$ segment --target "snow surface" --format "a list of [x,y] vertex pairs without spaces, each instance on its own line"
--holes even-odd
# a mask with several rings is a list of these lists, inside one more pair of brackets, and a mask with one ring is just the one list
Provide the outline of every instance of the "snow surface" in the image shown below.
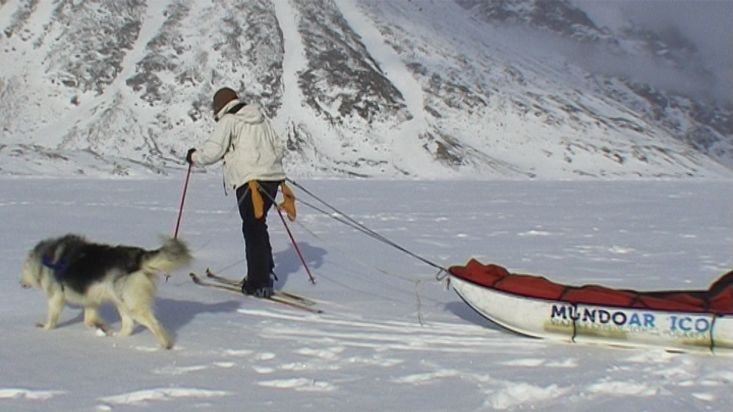
[[[0,178],[0,212],[4,229],[0,241],[0,260],[7,271],[0,284],[0,411],[60,410],[67,411],[202,410],[235,411],[247,410],[470,411],[482,410],[613,411],[728,410],[733,400],[730,356],[675,354],[653,349],[627,349],[554,343],[517,336],[480,317],[434,277],[436,270],[300,204],[298,223],[291,227],[319,283],[311,287],[276,214],[269,217],[280,287],[317,299],[325,314],[313,315],[262,301],[195,286],[182,270],[159,286],[157,314],[177,342],[172,351],[159,349],[151,333],[139,327],[131,337],[104,337],[82,326],[80,308],[66,308],[58,329],[48,332],[33,326],[45,317],[45,299],[39,290],[22,290],[17,282],[25,252],[43,238],[76,231],[98,241],[156,247],[159,234],[173,233],[183,180],[183,170],[178,179],[121,180]],[[465,263],[471,257],[574,284],[593,283],[641,289],[702,288],[733,265],[732,181],[516,182],[308,180],[302,184],[374,230],[442,266]],[[240,225],[233,199],[223,197],[220,179],[196,174],[191,179],[181,231],[195,253],[194,271],[209,267],[235,276],[243,272]],[[120,322],[111,306],[101,312],[116,329]]]

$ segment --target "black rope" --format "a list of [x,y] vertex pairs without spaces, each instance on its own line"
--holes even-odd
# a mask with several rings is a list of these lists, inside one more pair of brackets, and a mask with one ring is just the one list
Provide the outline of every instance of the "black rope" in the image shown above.
[[299,199],[300,202],[309,207],[337,221],[363,233],[372,238],[388,245],[422,262],[443,272],[448,272],[447,269],[413,252],[375,231],[367,227],[317,196],[298,183],[288,178],[287,181],[295,186],[340,216],[337,216],[317,206],[303,200]]
[[709,332],[709,337],[710,341],[709,348],[711,352],[711,353],[715,353],[716,346],[715,339],[714,330],[718,316],[718,315],[719,314],[715,313],[713,315],[711,324]]

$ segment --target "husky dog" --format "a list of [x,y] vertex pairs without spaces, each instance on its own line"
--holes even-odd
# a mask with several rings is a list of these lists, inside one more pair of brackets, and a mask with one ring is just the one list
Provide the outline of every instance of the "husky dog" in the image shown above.
[[114,246],[89,242],[83,236],[69,235],[40,241],[29,253],[23,267],[20,284],[25,288],[36,287],[46,292],[48,301],[47,322],[36,325],[48,330],[55,328],[66,301],[81,305],[84,309],[84,323],[88,326],[98,328],[108,334],[108,329],[96,310],[102,303],[109,302],[115,305],[121,319],[120,336],[131,335],[136,321],[145,326],[153,333],[163,348],[170,349],[173,345],[172,340],[156,318],[153,311],[158,273],[172,271],[188,264],[192,258],[185,243],[176,239],[167,239],[159,250],[150,250],[129,246]]

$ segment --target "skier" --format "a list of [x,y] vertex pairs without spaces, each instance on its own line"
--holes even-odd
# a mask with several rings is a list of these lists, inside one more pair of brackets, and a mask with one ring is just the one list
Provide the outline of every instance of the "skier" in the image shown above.
[[273,203],[279,186],[286,178],[282,162],[284,154],[284,145],[259,104],[242,102],[233,89],[224,87],[214,94],[212,105],[216,127],[207,140],[200,147],[189,149],[185,160],[191,165],[210,165],[223,159],[224,163],[223,169],[225,186],[235,190],[242,222],[247,272],[241,288],[244,294],[265,298],[269,298],[273,293],[273,281],[271,277],[274,267],[274,263],[266,219],[267,213]]

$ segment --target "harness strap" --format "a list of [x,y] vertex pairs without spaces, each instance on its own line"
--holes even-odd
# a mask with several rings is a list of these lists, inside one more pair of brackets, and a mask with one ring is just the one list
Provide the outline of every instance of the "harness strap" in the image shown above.
[[[226,114],[235,114],[241,109],[248,104],[244,102],[240,102],[231,108]],[[230,134],[229,138],[229,142],[227,150],[224,154],[225,156],[229,152],[234,150],[235,146],[232,140],[232,136]],[[228,195],[227,188],[226,179],[222,175],[222,181],[225,195]],[[216,119],[217,123],[220,119]]]
[[53,261],[49,255],[43,255],[41,259],[42,265],[52,270],[54,274],[54,277],[58,280],[62,279],[69,266],[68,262],[65,259],[61,258],[56,262]]
[[[232,107],[227,113],[228,114],[235,114],[247,104],[243,102],[240,103]],[[234,150],[235,149],[235,145],[233,141],[231,134],[230,137],[229,146],[226,153],[225,154]]]

